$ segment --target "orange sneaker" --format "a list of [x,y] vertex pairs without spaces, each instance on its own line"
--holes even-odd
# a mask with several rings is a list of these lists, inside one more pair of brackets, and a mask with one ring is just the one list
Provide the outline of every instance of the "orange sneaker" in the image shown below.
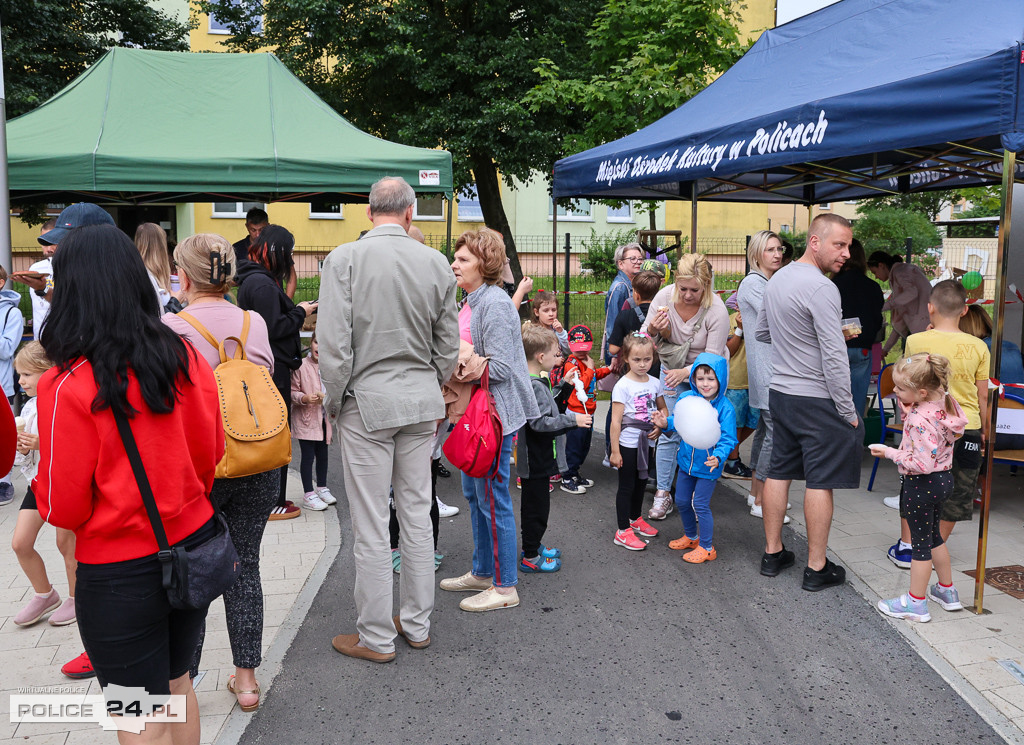
[[713,546],[709,551],[703,548],[698,545],[694,550],[683,555],[683,560],[689,563],[698,564],[707,561],[714,561],[717,557],[717,552]]
[[684,536],[673,540],[668,543],[669,548],[675,550],[685,550],[694,548],[698,546],[698,539],[692,539],[684,535]]

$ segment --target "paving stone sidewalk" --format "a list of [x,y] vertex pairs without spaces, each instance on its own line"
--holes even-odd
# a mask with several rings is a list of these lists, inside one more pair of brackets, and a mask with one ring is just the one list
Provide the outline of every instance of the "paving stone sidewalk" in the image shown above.
[[[19,506],[26,487],[23,481],[16,481],[17,498],[10,505],[0,508],[0,542],[6,559],[0,563],[0,745],[84,745],[117,743],[115,733],[102,731],[95,723],[10,724],[10,696],[25,688],[62,687],[61,692],[100,693],[96,680],[72,681],[60,674],[60,667],[83,651],[77,626],[53,627],[44,620],[29,628],[16,627],[12,618],[34,593],[10,547]],[[281,658],[305,613],[310,598],[302,596],[304,586],[320,586],[314,569],[325,552],[333,559],[338,549],[337,519],[333,507],[324,512],[303,511],[298,519],[268,522],[261,550],[261,572],[265,597],[264,662],[257,674],[264,692],[269,689]],[[201,670],[204,674],[196,688],[201,715],[202,743],[214,743],[227,729],[232,710],[246,718],[235,706],[235,696],[226,690],[227,677],[234,673],[222,601],[218,600],[210,607]],[[64,598],[68,593],[62,559],[55,545],[55,529],[45,524],[35,545],[45,560],[50,580]],[[289,478],[289,498],[300,504],[302,492],[296,472]]]

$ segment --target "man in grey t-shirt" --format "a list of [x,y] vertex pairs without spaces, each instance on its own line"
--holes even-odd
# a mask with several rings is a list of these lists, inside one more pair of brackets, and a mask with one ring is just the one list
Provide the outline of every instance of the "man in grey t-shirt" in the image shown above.
[[839,216],[825,213],[812,220],[805,253],[799,260],[779,270],[768,283],[754,338],[772,345],[772,372],[769,390],[769,408],[774,425],[774,443],[763,492],[763,510],[766,546],[760,573],[772,577],[795,562],[794,554],[783,547],[781,533],[791,480],[806,480],[804,508],[808,537],[808,559],[803,578],[803,590],[816,591],[845,582],[845,570],[827,559],[826,551],[833,510],[833,488],[858,488],[860,475],[859,450],[864,428],[855,410],[851,393],[849,363],[841,322],[841,300],[837,289],[824,273],[838,271],[848,259],[852,233],[849,221]]

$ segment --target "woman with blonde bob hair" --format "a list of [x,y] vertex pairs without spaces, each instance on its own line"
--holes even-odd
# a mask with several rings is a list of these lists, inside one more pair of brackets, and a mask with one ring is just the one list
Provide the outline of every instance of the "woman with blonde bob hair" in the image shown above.
[[460,608],[473,612],[515,607],[520,603],[517,591],[518,551],[514,509],[509,489],[510,465],[513,436],[527,421],[540,416],[527,365],[517,310],[500,284],[506,248],[499,232],[485,228],[463,233],[457,240],[452,267],[458,286],[467,293],[466,302],[459,315],[460,337],[473,345],[475,354],[486,358],[490,389],[502,424],[502,438],[496,473],[492,478],[474,478],[462,474],[462,490],[469,503],[474,542],[471,572],[441,581],[440,589],[450,591],[473,591],[478,593],[461,601]]
[[[713,290],[713,271],[710,263],[703,254],[692,253],[681,256],[677,264],[674,284],[662,289],[655,295],[641,330],[650,334],[654,340],[661,360],[661,379],[665,387],[665,401],[671,413],[679,393],[689,390],[690,367],[697,355],[706,352],[726,356],[726,343],[729,333],[729,314],[722,300]],[[657,486],[654,503],[648,517],[657,520],[664,519],[673,509],[672,491],[680,436],[674,432],[660,435],[656,454]]]
[[[241,563],[238,579],[224,595],[226,623],[236,672],[227,682],[227,687],[236,697],[243,711],[254,711],[259,705],[260,691],[254,671],[262,663],[263,599],[259,568],[259,549],[265,527],[278,496],[279,475],[276,469],[262,473],[238,478],[214,478],[209,500],[224,514]],[[162,317],[163,323],[185,338],[213,369],[220,364],[219,350],[210,340],[219,344],[229,337],[242,338],[247,359],[273,372],[274,361],[265,321],[258,313],[241,309],[224,298],[235,271],[235,251],[227,239],[215,234],[197,234],[184,239],[175,249],[174,256],[179,272],[183,301],[188,306],[179,314],[166,313]],[[193,674],[197,671],[203,644],[201,636],[192,667]],[[224,344],[226,354],[233,355],[237,345],[233,340]],[[243,334],[246,315],[248,319],[248,332]]]
[[[752,334],[743,337],[747,358],[749,407],[760,412],[757,426],[754,433],[749,466],[753,472],[748,500],[752,515],[762,518],[761,497],[764,481],[756,472],[766,470],[771,453],[773,441],[773,429],[768,407],[768,391],[771,375],[771,345],[757,341]],[[772,231],[762,230],[752,236],[747,249],[747,255],[750,271],[739,284],[736,297],[744,329],[754,329],[762,312],[764,292],[769,279],[783,266],[784,246],[778,235]],[[786,515],[783,522],[789,522],[790,518]]]

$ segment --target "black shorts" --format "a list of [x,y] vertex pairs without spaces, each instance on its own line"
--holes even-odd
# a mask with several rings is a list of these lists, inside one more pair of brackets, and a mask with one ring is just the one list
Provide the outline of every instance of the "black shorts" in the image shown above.
[[953,486],[952,491],[941,503],[940,515],[941,520],[950,522],[969,521],[973,518],[974,500],[977,495],[977,482],[982,462],[982,445],[981,430],[967,430],[954,446],[952,469]]
[[765,477],[777,480],[805,480],[808,489],[854,489],[859,487],[864,433],[863,419],[859,420],[856,428],[842,418],[831,399],[816,398],[790,395],[771,389],[769,397],[769,409],[773,427],[773,446]]
[[23,499],[20,509],[23,510],[38,510],[36,498],[30,486],[29,486]]
[[[162,584],[161,566],[155,555],[137,559],[105,564],[78,564],[75,604],[80,634],[101,686],[143,687],[151,696],[165,696],[170,694],[169,682],[189,672],[208,610],[179,610],[171,607]],[[190,547],[202,542],[212,535],[214,529],[212,520],[180,544]]]
[[911,535],[912,559],[916,561],[931,561],[932,557],[931,551],[944,543],[939,531],[940,505],[951,494],[953,487],[953,476],[949,470],[935,473],[903,476],[900,497],[900,516],[907,520]]

